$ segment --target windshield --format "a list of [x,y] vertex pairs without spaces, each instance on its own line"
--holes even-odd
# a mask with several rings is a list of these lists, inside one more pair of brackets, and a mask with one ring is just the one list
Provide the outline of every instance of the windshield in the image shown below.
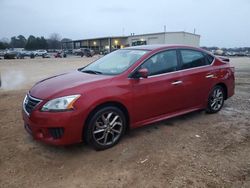
[[99,74],[116,75],[121,73],[128,69],[131,66],[144,55],[148,51],[140,50],[118,50],[116,51],[111,53],[103,57],[92,63],[80,70],[80,71],[92,74]]

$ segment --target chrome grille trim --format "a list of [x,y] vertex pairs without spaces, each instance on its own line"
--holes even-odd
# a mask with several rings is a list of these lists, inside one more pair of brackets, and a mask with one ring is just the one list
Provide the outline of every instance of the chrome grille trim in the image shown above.
[[[29,116],[30,114],[37,106],[38,105],[42,102],[42,100],[37,98],[33,97],[28,93],[25,97],[23,103],[23,109],[25,113]],[[26,109],[29,107],[29,110]]]

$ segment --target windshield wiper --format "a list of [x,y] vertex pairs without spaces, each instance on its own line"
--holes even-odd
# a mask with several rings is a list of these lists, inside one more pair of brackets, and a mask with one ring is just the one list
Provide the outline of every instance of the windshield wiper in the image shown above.
[[85,73],[96,74],[101,74],[103,73],[99,71],[89,70],[80,70]]

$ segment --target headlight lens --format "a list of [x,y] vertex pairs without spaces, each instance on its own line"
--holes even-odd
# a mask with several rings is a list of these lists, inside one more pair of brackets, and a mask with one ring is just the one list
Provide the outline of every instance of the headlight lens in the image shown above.
[[75,102],[80,96],[81,95],[70,95],[72,96],[67,96],[54,99],[53,99],[49,101],[43,106],[41,110],[44,111],[64,111],[73,109],[73,106]]

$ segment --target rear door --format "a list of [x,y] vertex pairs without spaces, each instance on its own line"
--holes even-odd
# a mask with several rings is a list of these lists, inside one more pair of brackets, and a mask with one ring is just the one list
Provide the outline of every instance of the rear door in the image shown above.
[[160,52],[154,55],[143,63],[138,69],[143,68],[147,68],[149,71],[149,77],[144,79],[131,79],[131,82],[133,90],[133,122],[138,122],[155,117],[180,110],[182,108],[183,90],[180,80],[180,74],[178,71],[179,68],[177,52],[176,50],[169,50],[167,51]]
[[215,79],[214,68],[210,64],[213,62],[214,58],[210,55],[203,52],[189,49],[180,49],[178,52],[181,62],[180,72],[181,74],[181,79],[183,82],[183,88],[185,92],[185,99],[183,102],[183,107],[187,109],[192,108],[200,107],[206,105],[206,103],[207,97],[212,88],[214,84],[214,77]]

